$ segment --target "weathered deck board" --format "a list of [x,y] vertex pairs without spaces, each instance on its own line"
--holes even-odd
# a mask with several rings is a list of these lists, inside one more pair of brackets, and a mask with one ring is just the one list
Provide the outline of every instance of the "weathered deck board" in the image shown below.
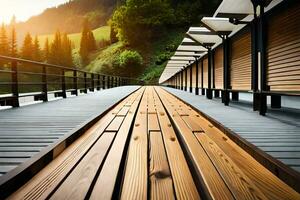
[[[271,110],[264,116],[259,116],[256,112],[252,112],[251,108],[246,105],[240,104],[233,102],[228,106],[224,106],[219,99],[208,100],[203,96],[199,96],[186,92],[170,88],[163,88],[165,89],[181,99],[185,101],[217,121],[251,143],[275,158],[299,172],[300,164],[299,166],[300,158],[300,128],[299,123],[300,115],[295,115],[287,109],[287,113],[280,113],[276,111],[274,115]],[[266,146],[271,146],[274,148],[263,148]],[[279,148],[283,146],[291,148]],[[289,112],[291,113],[288,118],[287,116]],[[276,147],[278,147],[278,151],[276,151]],[[291,160],[288,158],[294,158]]]
[[[5,158],[7,159],[7,152],[13,152],[17,156],[18,152],[21,158],[23,153],[34,152],[31,156],[32,156],[65,135],[73,133],[71,132],[81,125],[88,123],[89,119],[106,111],[110,107],[129,94],[138,88],[138,86],[123,86],[122,89],[118,88],[114,88],[84,95],[49,102],[31,105],[13,109],[1,110],[0,115],[0,159]],[[12,164],[6,163],[0,162],[0,176],[10,171],[19,165],[21,163],[16,163]]]
[[[107,199],[218,199],[283,199],[292,200],[300,199],[300,194],[278,178],[256,160],[252,156],[239,146],[211,122],[189,106],[159,87],[143,87],[126,98],[108,112],[53,160],[48,164],[41,164],[44,168],[34,176],[25,184],[11,195],[9,199]],[[155,120],[155,126],[148,125]],[[26,154],[21,158],[27,158]]]

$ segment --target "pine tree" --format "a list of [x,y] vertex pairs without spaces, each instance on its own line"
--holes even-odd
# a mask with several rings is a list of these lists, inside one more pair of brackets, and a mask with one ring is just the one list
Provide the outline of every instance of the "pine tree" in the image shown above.
[[8,56],[9,54],[9,45],[7,36],[5,27],[4,22],[1,27],[0,34],[0,55],[3,55]]
[[10,46],[10,56],[15,57],[17,57],[17,39],[15,27],[13,26],[11,31]]
[[50,52],[49,61],[50,63],[59,65],[62,64],[62,49],[61,38],[61,34],[59,30],[55,33],[55,35],[54,39],[51,45]]
[[33,47],[32,38],[30,34],[31,33],[27,33],[25,37],[21,51],[21,56],[22,58],[32,60],[33,56]]
[[33,53],[32,51],[33,60],[37,61],[41,61],[42,55],[39,43],[38,38],[36,35],[33,43]]
[[93,33],[90,28],[89,25],[88,21],[86,18],[83,23],[82,35],[81,39],[80,48],[80,53],[82,61],[82,62],[85,66],[89,61],[88,56],[90,54],[88,53],[97,49],[96,42],[95,38],[94,37]]
[[87,35],[88,41],[88,48],[89,52],[92,51],[96,50],[97,49],[96,45],[96,41],[94,37],[93,33],[90,29]]
[[88,21],[86,18],[83,23],[82,35],[81,38],[80,47],[80,51],[79,51],[82,61],[83,65],[86,65],[89,61],[88,57],[89,51],[88,45],[89,43],[88,36],[89,28]]
[[68,67],[72,67],[73,66],[72,51],[72,45],[71,41],[68,37],[66,33],[65,33],[62,38],[62,43],[63,57],[63,61],[64,61],[63,65]]
[[49,41],[47,37],[44,45],[43,53],[44,55],[44,61],[48,62],[49,60],[50,52]]

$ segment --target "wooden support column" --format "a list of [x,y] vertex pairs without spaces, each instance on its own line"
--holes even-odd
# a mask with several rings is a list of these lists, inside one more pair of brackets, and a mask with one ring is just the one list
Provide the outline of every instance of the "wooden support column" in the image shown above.
[[185,75],[185,84],[184,91],[187,91],[187,68],[184,69]]
[[211,79],[212,63],[212,52],[210,48],[208,48],[208,74],[207,72],[208,76],[208,88],[206,90],[206,96],[208,99],[212,99],[212,91],[211,87],[212,87],[211,83]]
[[227,35],[223,37],[223,68],[224,66],[223,73],[223,85],[224,89],[222,93],[222,101],[226,107],[227,106],[229,105],[230,98],[229,93],[230,81],[229,56],[229,40]]
[[198,95],[199,95],[199,91],[198,80],[199,79],[198,74],[199,70],[198,59],[199,58],[195,57],[196,72],[196,76],[195,80],[196,78],[195,82],[196,80],[195,90],[195,94]]
[[203,73],[203,58],[201,61],[201,95],[205,95],[205,89],[202,87],[204,87],[203,76],[204,78]]
[[252,106],[254,111],[257,111],[259,108],[259,104],[258,77],[258,48],[257,25],[257,21],[256,6],[254,9],[254,18],[252,22],[251,23],[251,65],[252,71],[251,84],[251,88],[253,92],[253,104]]
[[190,83],[189,92],[192,93],[193,92],[192,79],[192,71],[193,73],[192,67],[193,69],[192,64],[189,66],[190,70]]
[[264,17],[264,6],[262,5],[260,5],[260,14],[258,26],[259,26],[258,30],[259,36],[259,54],[258,54],[260,65],[260,84],[261,88],[260,93],[259,114],[264,116],[267,111],[267,97],[265,93],[264,92],[268,90],[267,85],[267,73],[266,64],[267,66],[266,57],[266,40],[267,42],[266,33],[266,29]]
[[179,81],[181,81],[180,88],[182,91],[184,87],[183,86],[183,70],[180,71],[181,80]]

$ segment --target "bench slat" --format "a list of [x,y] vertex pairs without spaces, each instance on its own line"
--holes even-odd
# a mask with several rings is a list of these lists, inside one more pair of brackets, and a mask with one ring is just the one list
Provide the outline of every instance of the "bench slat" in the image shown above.
[[126,166],[123,185],[122,186],[121,199],[147,199],[147,195],[148,187],[147,189],[148,181],[148,159],[147,152],[148,154],[147,127],[147,108],[148,96],[149,88],[146,88],[139,107],[133,129],[132,134],[130,141],[128,153],[127,157]]
[[164,144],[162,139],[161,132],[155,131],[150,131],[149,135],[150,151],[150,165],[149,169],[150,189],[151,187],[150,195],[151,199],[174,199],[173,185],[170,171],[169,166],[164,147]]
[[108,150],[110,145],[116,133],[112,132],[104,132],[100,138],[86,155],[78,164],[75,168],[70,175],[67,176],[65,181],[60,185],[58,189],[51,197],[51,199],[58,199],[56,200],[65,199],[73,200],[76,199],[84,199],[100,166],[104,160],[105,155]]
[[121,161],[124,151],[125,146],[133,120],[143,93],[144,89],[139,92],[137,96],[135,96],[134,102],[130,108],[117,134],[113,144],[100,173],[97,180],[90,197],[91,200],[104,199],[112,199],[114,190]]

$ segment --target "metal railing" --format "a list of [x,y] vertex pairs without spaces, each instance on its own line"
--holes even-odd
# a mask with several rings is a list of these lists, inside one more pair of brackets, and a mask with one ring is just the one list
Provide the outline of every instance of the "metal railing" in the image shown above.
[[126,77],[114,76],[104,74],[94,73],[78,69],[28,60],[4,56],[0,56],[0,105],[7,105],[15,107],[20,107],[19,98],[21,97],[30,96],[34,96],[34,100],[48,101],[48,94],[52,94],[56,97],[60,96],[66,99],[68,91],[69,92],[74,95],[78,95],[80,92],[87,93],[88,91],[92,91],[126,85],[144,84],[140,80]]

